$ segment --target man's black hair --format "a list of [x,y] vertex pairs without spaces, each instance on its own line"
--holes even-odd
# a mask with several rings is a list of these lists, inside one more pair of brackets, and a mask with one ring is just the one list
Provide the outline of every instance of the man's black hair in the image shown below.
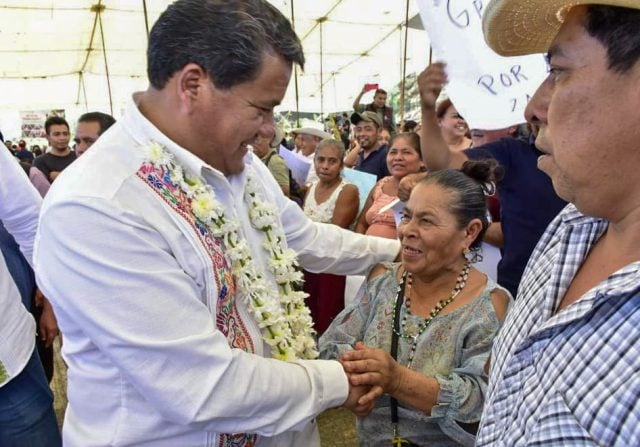
[[148,76],[152,87],[162,89],[173,75],[189,63],[196,63],[211,77],[216,88],[227,89],[239,84],[253,80],[258,76],[266,53],[280,56],[290,63],[296,63],[303,69],[304,57],[301,43],[284,15],[264,0],[177,0],[162,14],[151,30],[147,55]]
[[80,116],[77,122],[98,122],[100,129],[97,135],[101,135],[103,133],[117,121],[110,115],[105,113],[99,112],[89,112]]
[[640,9],[597,5],[588,5],[585,29],[590,35],[598,40],[606,47],[609,64],[609,68],[620,73],[624,73],[630,70],[640,59]]
[[66,129],[69,130],[69,126],[67,121],[64,118],[56,116],[53,116],[46,119],[45,124],[45,131],[47,135],[49,135],[50,127],[54,125],[64,125],[68,128]]

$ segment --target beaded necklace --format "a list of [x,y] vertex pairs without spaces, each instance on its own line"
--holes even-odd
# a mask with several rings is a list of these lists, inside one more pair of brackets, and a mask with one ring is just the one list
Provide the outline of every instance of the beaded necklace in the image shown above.
[[[408,288],[406,295],[406,310],[401,322],[401,329],[394,326],[392,330],[395,335],[412,343],[411,345],[407,367],[411,368],[420,335],[424,332],[436,316],[448,305],[454,300],[465,287],[471,264],[467,261],[457,278],[456,283],[448,298],[439,301],[420,325],[415,330],[412,334],[409,334],[407,327],[407,315],[412,315],[410,310],[411,304],[410,300],[412,281],[412,274],[405,271],[402,277],[402,281],[397,290],[396,299],[396,303],[404,298],[402,291],[402,285],[406,280]],[[393,319],[395,321],[399,306],[395,305],[394,310]]]

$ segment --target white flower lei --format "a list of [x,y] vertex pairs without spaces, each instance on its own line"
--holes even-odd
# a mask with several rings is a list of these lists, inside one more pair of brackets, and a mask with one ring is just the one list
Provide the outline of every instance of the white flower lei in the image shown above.
[[278,209],[273,205],[262,200],[253,178],[248,174],[243,198],[249,207],[249,218],[252,226],[264,234],[265,240],[262,246],[269,256],[268,268],[274,276],[278,286],[276,291],[256,266],[246,240],[240,237],[238,221],[227,218],[223,207],[217,200],[213,189],[202,177],[186,172],[165,148],[153,141],[146,148],[148,162],[157,167],[164,167],[168,172],[173,183],[191,199],[191,210],[195,217],[205,224],[214,237],[221,239],[225,246],[225,255],[231,267],[240,295],[248,304],[252,314],[261,329],[264,341],[271,346],[271,353],[274,358],[290,361],[300,358],[312,359],[318,356],[315,346],[313,324],[309,310],[304,303],[307,293],[294,290],[294,284],[302,282],[302,273],[294,268],[298,263],[294,251],[283,246],[285,235],[277,217]]

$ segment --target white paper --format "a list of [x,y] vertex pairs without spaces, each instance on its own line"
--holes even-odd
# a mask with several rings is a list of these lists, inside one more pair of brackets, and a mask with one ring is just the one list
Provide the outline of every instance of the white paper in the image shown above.
[[489,48],[484,39],[481,20],[485,7],[489,0],[418,0],[422,23],[430,38],[435,61],[446,62],[449,81],[445,90],[458,111],[465,119],[471,129],[500,129],[524,122],[524,110],[527,103],[547,74],[547,64],[542,54],[514,57],[502,57]]
[[309,171],[311,167],[311,160],[299,154],[293,152],[281,145],[279,150],[279,154],[284,160],[287,166],[291,171],[293,179],[301,186],[305,185]]

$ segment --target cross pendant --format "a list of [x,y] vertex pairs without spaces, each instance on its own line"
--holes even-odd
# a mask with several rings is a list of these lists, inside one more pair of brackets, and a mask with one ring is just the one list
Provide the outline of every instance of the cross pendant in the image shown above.
[[392,442],[392,446],[397,447],[402,447],[408,445],[408,440],[405,439],[398,436],[394,436],[391,441]]

